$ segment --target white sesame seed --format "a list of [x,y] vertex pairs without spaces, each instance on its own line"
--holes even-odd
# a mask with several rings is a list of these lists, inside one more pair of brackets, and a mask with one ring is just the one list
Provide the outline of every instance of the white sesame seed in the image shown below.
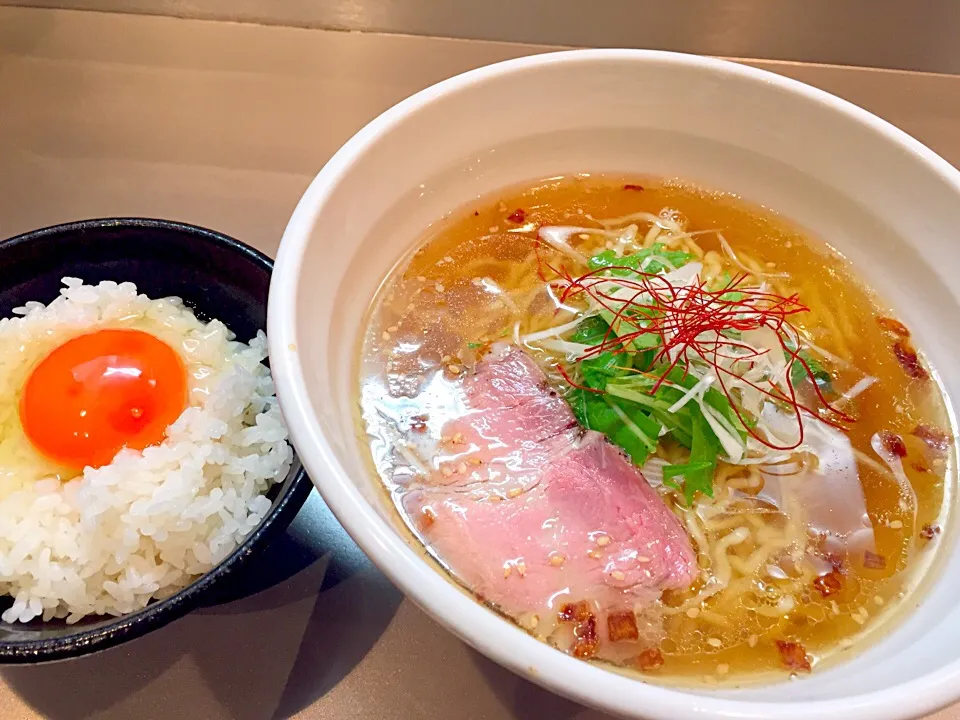
[[499,226],[494,226],[488,227],[488,231],[491,233],[495,233],[499,231]]
[[587,552],[588,556],[592,558],[593,559],[599,559],[600,555],[599,551],[595,549],[592,549]]
[[651,561],[651,558],[650,558],[646,556],[638,556],[637,560],[638,560],[639,563],[647,563]]
[[877,606],[881,606],[884,605],[884,599],[880,596],[878,595],[874,597],[874,602]]
[[609,536],[601,535],[596,539],[596,544],[601,547],[608,545],[611,541]]
[[707,640],[707,644],[715,648],[720,648],[723,644],[721,640],[717,638],[710,638]]
[[893,529],[899,529],[903,527],[903,522],[899,520],[896,520],[889,523],[889,527]]
[[589,239],[590,235],[586,233],[580,233],[578,236],[579,239],[585,240]]
[[462,474],[466,472],[467,468],[466,463],[462,462],[458,465],[457,469],[458,473]]
[[452,470],[449,466],[445,465],[446,466],[443,466],[441,470],[442,474],[446,477],[449,477],[453,475],[453,471]]
[[515,488],[508,489],[507,496],[510,498],[515,498],[519,496],[522,492],[522,488]]
[[511,573],[512,569],[512,567],[509,563],[504,565],[503,576],[504,578],[508,578]]
[[463,434],[459,432],[456,432],[452,438],[452,442],[456,444],[459,444],[463,442]]
[[517,563],[516,567],[518,574],[522,577],[524,577],[526,572],[526,567],[525,562],[521,561]]
[[625,579],[625,574],[618,570],[614,570],[611,574],[611,576],[614,580],[621,581]]
[[699,609],[694,607],[687,610],[686,613],[687,616],[692,619],[698,617],[700,613]]
[[539,622],[539,616],[535,614],[531,617],[530,622],[530,626],[531,628],[535,628],[538,626]]
[[416,278],[418,282],[424,282],[426,281],[426,277],[421,275]]
[[441,293],[443,293],[445,289],[443,285],[439,282],[435,284],[435,288],[436,292]]
[[756,634],[748,636],[747,642],[748,646],[752,648],[758,644],[759,638]]
[[716,669],[717,675],[724,675],[728,673],[730,668],[728,664],[722,663],[717,665]]
[[393,325],[388,328],[389,333],[394,333],[398,331],[399,329],[397,325]]
[[382,339],[385,341],[389,341],[391,337],[390,333],[387,331],[383,331],[382,335]]
[[554,566],[560,566],[564,564],[565,560],[564,556],[559,554],[555,554],[550,557],[550,564]]
[[457,365],[453,364],[449,364],[447,368],[451,374],[457,375],[461,372],[461,368]]

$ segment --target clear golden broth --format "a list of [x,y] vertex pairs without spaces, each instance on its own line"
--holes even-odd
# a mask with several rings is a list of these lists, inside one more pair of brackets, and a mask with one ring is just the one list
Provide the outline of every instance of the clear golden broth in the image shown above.
[[[544,181],[480,200],[438,223],[385,282],[372,307],[361,355],[361,407],[363,431],[370,440],[373,460],[387,490],[398,498],[411,471],[393,451],[381,410],[413,414],[428,407],[434,417],[445,412],[442,401],[421,391],[428,380],[451,376],[450,366],[469,367],[475,354],[472,346],[513,334],[516,308],[520,310],[521,333],[557,325],[553,306],[545,300],[535,258],[536,227],[547,225],[596,225],[590,218],[614,218],[641,211],[657,214],[669,207],[687,220],[687,231],[721,230],[739,258],[757,271],[790,274],[770,281],[783,294],[795,291],[812,311],[799,323],[821,347],[855,367],[833,366],[839,386],[854,384],[857,372],[878,380],[851,404],[857,419],[847,434],[859,456],[858,471],[878,553],[886,559],[886,568],[866,568],[862,552],[843,556],[842,589],[824,597],[810,582],[817,572],[797,572],[804,589],[794,592],[795,606],[781,614],[757,611],[772,607],[790,588],[760,571],[688,610],[669,612],[694,595],[702,583],[683,593],[668,593],[662,604],[664,632],[657,647],[665,664],[647,673],[665,681],[743,682],[788,672],[775,641],[800,642],[814,665],[855,645],[878,628],[916,584],[937,542],[921,537],[923,527],[944,524],[945,493],[952,488],[952,458],[939,457],[910,432],[920,423],[949,431],[943,398],[934,382],[908,379],[893,353],[891,336],[877,322],[888,315],[876,297],[856,279],[846,261],[821,242],[812,240],[771,213],[724,194],[651,178],[575,176]],[[719,472],[718,497],[738,489],[740,497],[707,538],[708,544],[740,523],[757,532],[784,533],[786,515],[756,497],[763,482],[756,472],[728,466]],[[871,449],[871,436],[882,431],[902,435],[909,454],[902,463],[918,500],[916,524],[896,482]],[[715,234],[696,234],[694,248],[708,268],[740,272],[723,254]],[[753,538],[730,549],[730,556],[745,562],[761,544]],[[662,498],[682,518],[686,509],[677,494],[661,487]],[[490,278],[510,294],[504,301],[481,286],[481,278]],[[707,579],[711,572],[711,548],[696,547]],[[600,248],[595,238],[572,241],[585,255]],[[507,219],[519,207],[527,213],[522,225]],[[680,451],[667,443],[660,454],[671,458]],[[817,539],[805,536],[815,552]],[[539,356],[548,371],[550,357]]]

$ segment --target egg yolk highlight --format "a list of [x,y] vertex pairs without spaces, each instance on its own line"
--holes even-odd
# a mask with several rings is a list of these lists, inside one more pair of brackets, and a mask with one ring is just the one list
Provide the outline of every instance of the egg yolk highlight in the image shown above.
[[110,463],[118,451],[125,447],[140,450],[163,441],[167,426],[179,417],[187,403],[187,379],[184,364],[175,350],[151,334],[132,329],[106,329],[74,338],[56,348],[32,371],[23,389],[19,408],[22,427],[32,444],[44,455],[68,467],[98,467]]

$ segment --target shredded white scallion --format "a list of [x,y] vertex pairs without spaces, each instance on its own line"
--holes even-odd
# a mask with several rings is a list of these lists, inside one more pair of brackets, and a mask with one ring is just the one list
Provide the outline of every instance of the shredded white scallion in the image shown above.
[[514,315],[520,315],[521,313],[519,308],[511,296],[509,292],[505,291],[496,281],[488,277],[479,278],[479,285],[486,293],[498,296],[501,300]]
[[661,457],[651,456],[641,468],[641,473],[650,485],[655,488],[663,485],[663,469],[669,462]]
[[550,338],[559,337],[577,327],[587,315],[584,315],[568,322],[551,328],[521,336],[519,334],[519,323],[515,328],[515,336],[518,345],[534,343]]
[[876,377],[868,376],[861,379],[845,392],[833,403],[835,407],[841,406],[854,399],[872,386],[878,381]]
[[615,403],[611,403],[610,406],[618,417],[624,424],[636,437],[642,441],[647,448],[651,451],[656,450],[656,443],[644,433],[626,413]]
[[569,362],[579,362],[583,357],[593,346],[567,341],[560,339],[547,339],[539,342],[538,344],[540,348],[547,350],[564,354]]
[[766,277],[775,277],[784,278],[789,277],[789,273],[771,273],[753,270],[746,266],[738,257],[730,245],[721,232],[717,232],[716,235],[723,251],[730,261],[746,273],[759,278]]
[[538,232],[538,237],[557,249],[585,265],[588,264],[588,259],[581,253],[568,244],[568,240],[574,235],[581,233],[596,233],[596,230],[567,226],[543,226]]
[[641,262],[640,269],[645,272],[652,262],[658,262],[666,267],[671,271],[673,271],[677,269],[668,259],[660,255],[651,254]]
[[685,392],[685,394],[666,410],[670,413],[676,413],[681,409],[691,400],[698,396],[702,396],[716,379],[713,375],[707,374],[702,377],[695,385]]
[[696,400],[705,419],[721,444],[730,462],[737,463],[742,458],[745,451],[745,445],[736,431],[724,416],[698,396]]
[[[514,341],[519,345],[531,345],[565,356],[568,362],[580,362],[591,356],[596,347],[563,339],[585,319],[597,316],[611,324],[612,331],[623,338],[641,336],[645,328],[657,333],[658,363],[679,363],[697,381],[689,388],[662,379],[658,387],[674,388],[679,394],[666,411],[677,414],[693,401],[719,443],[723,459],[737,465],[758,465],[770,469],[769,475],[790,475],[807,471],[805,458],[816,455],[816,444],[809,440],[799,444],[804,429],[815,439],[819,422],[814,416],[798,418],[769,402],[771,388],[775,397],[790,398],[791,365],[796,361],[784,347],[801,349],[836,365],[850,365],[808,340],[807,333],[788,324],[774,327],[766,317],[763,305],[729,303],[745,322],[721,332],[702,322],[694,339],[682,322],[658,322],[637,309],[702,302],[703,263],[695,259],[677,266],[655,244],[677,249],[695,235],[714,234],[726,259],[755,280],[743,294],[775,293],[764,279],[788,277],[788,273],[764,271],[755,261],[739,258],[719,228],[688,233],[685,219],[675,211],[665,209],[658,215],[643,211],[605,220],[582,215],[602,227],[546,226],[538,229],[540,239],[564,254],[586,265],[590,261],[571,244],[572,239],[584,233],[605,241],[620,259],[641,247],[648,248],[638,270],[648,273],[640,283],[615,269],[598,270],[577,282],[576,309],[559,299],[562,286],[547,284],[546,290],[555,308],[575,314],[574,318],[553,327],[522,335],[518,324],[514,326]],[[667,406],[662,397],[651,399],[649,379],[626,375],[606,384],[608,396],[634,402],[648,410]],[[625,427],[653,450],[659,438],[672,432],[662,424],[656,439],[649,437],[617,403],[609,404]],[[753,418],[749,434],[725,406],[718,408],[706,401],[710,388],[718,385],[739,416]],[[838,403],[850,402],[877,381],[867,376],[840,396]],[[744,527],[724,538],[730,544],[738,543]],[[650,466],[650,475],[662,481],[662,467]],[[785,444],[790,450],[768,448],[766,441]],[[652,276],[649,269],[656,262],[664,269]],[[723,552],[713,560],[721,565],[727,560]],[[638,351],[647,343],[633,341]],[[711,587],[701,600],[716,591]]]
[[422,475],[427,476],[429,472],[426,466],[423,462],[406,444],[403,440],[395,440],[393,443],[395,450],[414,468]]
[[576,314],[581,311],[576,308],[568,305],[561,301],[559,297],[557,297],[551,284],[547,283],[545,286],[546,292],[552,303],[557,309]]

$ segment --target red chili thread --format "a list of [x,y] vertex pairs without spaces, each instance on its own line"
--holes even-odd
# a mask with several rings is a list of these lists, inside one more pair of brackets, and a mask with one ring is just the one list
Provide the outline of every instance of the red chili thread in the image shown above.
[[[790,372],[786,373],[783,388],[769,380],[760,385],[721,365],[720,359],[753,360],[767,353],[725,336],[730,331],[743,332],[767,328],[774,332],[789,368],[798,363],[809,379],[818,404],[843,422],[852,422],[854,418],[830,404],[823,394],[808,363],[800,355],[797,347],[800,333],[788,319],[810,311],[795,294],[787,297],[753,288],[741,287],[747,276],[739,275],[718,290],[709,290],[703,280],[688,286],[675,286],[664,275],[646,273],[627,266],[601,267],[574,278],[564,267],[554,267],[543,260],[537,244],[538,275],[545,279],[545,268],[562,280],[561,302],[565,303],[584,293],[612,315],[612,322],[602,341],[585,350],[582,360],[607,352],[617,354],[630,352],[627,348],[635,339],[648,334],[656,334],[660,343],[654,362],[667,363],[649,393],[654,395],[678,365],[683,368],[685,379],[691,360],[699,358],[716,372],[719,387],[749,434],[766,446],[778,450],[793,450],[803,443],[802,412],[820,416],[817,411],[798,400]],[[789,406],[798,424],[799,438],[795,444],[778,445],[759,435],[746,421],[728,386],[730,378],[739,381],[777,402]],[[565,380],[574,387],[594,392],[600,391],[575,383],[563,367],[557,366]],[[616,297],[603,288],[604,283],[615,283],[620,289]],[[820,418],[829,425],[840,426],[834,418]],[[609,277],[610,271],[619,271],[621,275]],[[715,339],[703,338],[704,334],[715,334]],[[745,352],[739,355],[730,354],[735,349]],[[634,329],[622,333],[623,325]],[[741,297],[728,297],[735,292]]]
[[560,374],[563,376],[564,380],[574,388],[598,394],[604,394],[603,391],[579,384],[574,381],[563,366],[558,364],[556,367]]

